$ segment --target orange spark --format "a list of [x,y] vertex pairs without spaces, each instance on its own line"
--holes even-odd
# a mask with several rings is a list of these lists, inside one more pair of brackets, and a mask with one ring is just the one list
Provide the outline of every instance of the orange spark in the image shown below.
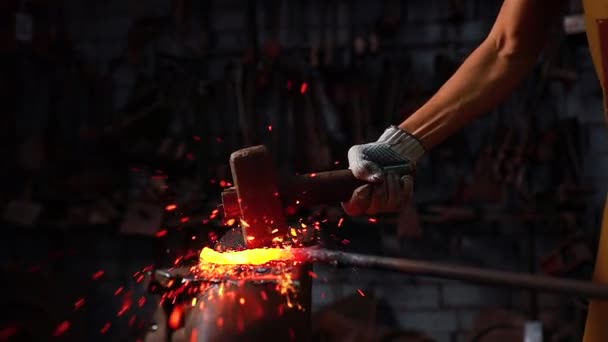
[[344,218],[340,218],[337,225],[339,227],[341,227],[344,221]]
[[274,229],[270,232],[273,234],[277,233],[278,231],[278,229]]
[[57,326],[54,332],[53,336],[57,337],[61,336],[66,333],[69,329],[71,325],[72,324],[68,321],[63,321]]
[[169,319],[169,326],[173,329],[175,330],[181,327],[184,310],[182,306],[178,305],[179,306],[175,306],[175,307],[171,313]]
[[237,221],[235,219],[231,218],[232,219],[228,219],[226,222],[226,225],[229,226],[235,225],[233,224]]
[[371,223],[377,223],[377,219],[372,217],[370,217],[368,221]]
[[77,301],[76,301],[74,305],[74,309],[77,310],[83,307],[85,303],[85,299],[83,298],[82,298]]
[[295,237],[297,237],[297,233],[295,229],[293,228],[291,228],[290,231],[291,235]]
[[105,272],[102,270],[100,270],[96,272],[92,275],[92,279],[95,280],[99,280],[102,276],[103,278],[103,276]]
[[317,175],[317,173],[312,173],[308,176],[312,177],[316,177]]
[[109,330],[111,326],[111,323],[109,322],[107,322],[102,328],[100,331],[100,333],[105,335]]
[[173,210],[177,209],[177,205],[175,204],[170,204],[165,207],[166,212],[167,211],[175,211]]
[[245,302],[245,298],[241,297],[239,300],[239,303],[242,305],[244,305],[246,301]]

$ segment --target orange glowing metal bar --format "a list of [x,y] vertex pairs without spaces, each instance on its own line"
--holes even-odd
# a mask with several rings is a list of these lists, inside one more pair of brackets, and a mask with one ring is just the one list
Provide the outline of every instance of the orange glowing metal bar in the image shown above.
[[294,260],[294,254],[292,250],[279,248],[268,248],[250,249],[241,251],[227,252],[218,252],[210,248],[206,247],[201,251],[200,258],[202,262],[227,265],[262,265],[272,261],[289,260]]

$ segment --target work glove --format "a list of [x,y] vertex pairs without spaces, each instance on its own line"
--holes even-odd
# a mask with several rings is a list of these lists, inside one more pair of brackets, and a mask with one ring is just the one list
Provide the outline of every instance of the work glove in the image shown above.
[[[359,187],[354,191],[349,201],[341,204],[347,214],[352,216],[367,215],[373,215],[383,213],[397,212],[404,207],[412,197],[413,187],[413,180],[416,161],[424,155],[425,150],[421,142],[411,134],[395,126],[389,126],[376,142],[352,146],[348,152],[349,169],[353,172],[355,177],[370,183]],[[405,175],[400,175],[389,169],[393,166],[405,164],[407,170]]]

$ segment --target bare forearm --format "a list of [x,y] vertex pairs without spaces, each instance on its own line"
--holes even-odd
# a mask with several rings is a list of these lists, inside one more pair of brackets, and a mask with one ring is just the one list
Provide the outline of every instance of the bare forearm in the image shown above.
[[487,39],[470,55],[457,71],[439,90],[430,100],[402,123],[400,127],[418,137],[428,149],[433,147],[464,126],[481,114],[491,110],[506,98],[526,75],[534,64],[537,55],[537,51],[521,53],[505,47],[495,40]]

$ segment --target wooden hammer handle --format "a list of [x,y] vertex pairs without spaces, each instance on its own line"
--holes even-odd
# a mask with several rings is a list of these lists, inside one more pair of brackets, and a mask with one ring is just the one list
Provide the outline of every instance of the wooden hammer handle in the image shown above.
[[[334,204],[348,200],[356,188],[367,183],[365,181],[357,179],[349,169],[329,171],[294,176],[287,178],[280,186],[281,198],[285,206],[301,206],[305,207],[310,206],[326,204]],[[411,173],[411,168],[406,164],[384,167],[384,172],[394,172],[400,175]]]

